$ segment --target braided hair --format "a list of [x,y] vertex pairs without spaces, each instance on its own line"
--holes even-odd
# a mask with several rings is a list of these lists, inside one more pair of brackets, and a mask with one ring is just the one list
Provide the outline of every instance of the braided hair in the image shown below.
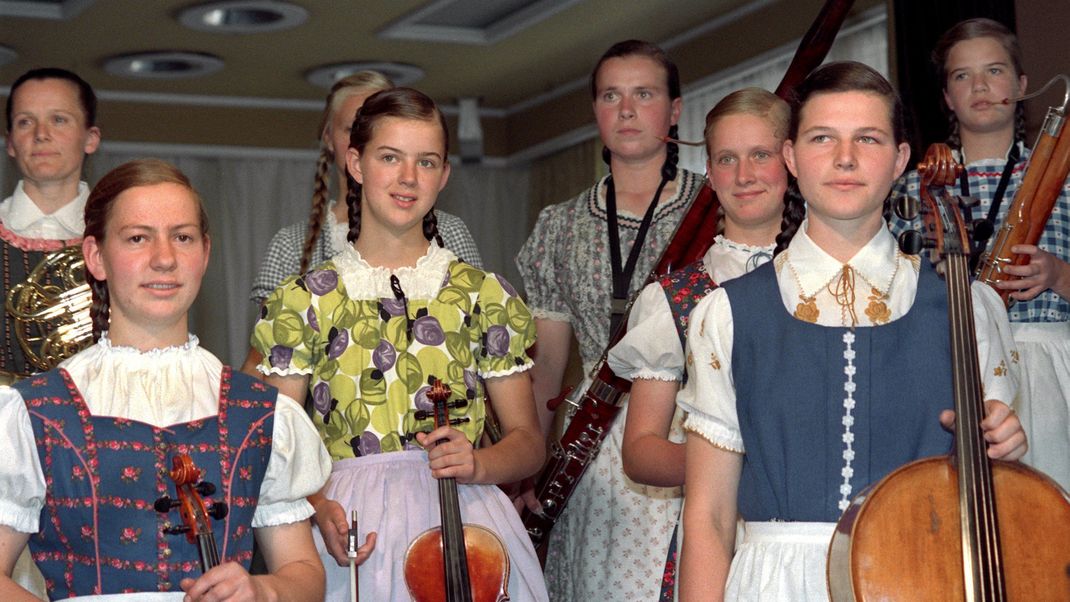
[[[417,90],[403,87],[385,90],[369,96],[357,113],[350,137],[350,147],[363,154],[366,145],[372,138],[376,123],[382,119],[392,117],[438,123],[442,131],[444,144],[443,157],[447,157],[449,145],[449,135],[445,118],[432,99]],[[347,171],[348,189],[346,199],[348,210],[349,231],[346,239],[352,244],[359,238],[361,227],[361,201],[362,191],[352,173]],[[439,230],[433,206],[423,218],[422,226],[424,235],[427,240],[435,240],[440,246],[444,246]]]
[[[885,100],[888,107],[893,137],[897,145],[907,140],[903,107],[899,96],[889,82],[878,72],[866,65],[853,61],[840,61],[825,64],[814,71],[793,91],[791,101],[792,112],[788,140],[797,140],[803,108],[817,94],[841,92],[864,92],[878,96]],[[805,217],[805,202],[796,181],[791,181],[785,197],[785,207],[783,215],[781,232],[777,237],[777,244],[774,255],[786,249]],[[885,214],[890,200],[885,199]]]
[[[1016,35],[1008,28],[1000,22],[985,18],[975,18],[958,23],[942,35],[931,54],[931,61],[937,73],[942,89],[947,90],[947,62],[951,51],[955,45],[961,42],[981,38],[991,38],[997,41],[1006,52],[1013,68],[1015,77],[1025,75],[1020,45]],[[961,148],[960,125],[956,115],[946,104],[941,103],[947,114],[949,129],[947,143],[954,148]],[[1025,108],[1023,102],[1016,103],[1014,119],[1014,141],[1025,140]]]
[[[338,80],[333,86],[327,97],[318,132],[320,140],[320,152],[317,162],[316,174],[307,231],[301,257],[299,273],[303,273],[308,270],[314,248],[323,228],[330,186],[329,174],[331,166],[335,161],[333,148],[326,139],[335,113],[346,99],[356,95],[394,88],[393,83],[384,75],[375,71],[361,71]],[[359,195],[359,185],[351,181],[347,193],[356,184]]]
[[[104,242],[107,232],[107,224],[116,200],[122,193],[132,188],[167,183],[176,184],[189,190],[198,207],[200,234],[206,237],[208,233],[208,220],[201,198],[184,174],[170,163],[156,159],[139,159],[122,164],[103,176],[89,194],[84,213],[85,229],[84,235],[86,239],[92,238],[98,245]],[[92,301],[90,312],[93,330],[93,340],[97,342],[104,331],[108,330],[110,315],[110,298],[107,280],[98,280],[87,268],[85,276],[92,293]]]

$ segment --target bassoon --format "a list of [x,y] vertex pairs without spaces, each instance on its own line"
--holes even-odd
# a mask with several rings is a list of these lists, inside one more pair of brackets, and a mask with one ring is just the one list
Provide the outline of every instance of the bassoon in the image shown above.
[[[578,400],[567,399],[571,420],[560,440],[551,444],[548,462],[535,487],[535,494],[543,509],[542,514],[524,510],[522,520],[535,546],[542,552],[548,540],[548,533],[558,519],[587,468],[596,456],[630,390],[631,382],[614,374],[607,364],[608,351],[622,338],[626,330],[627,316],[635,299],[634,295],[625,309],[625,317],[616,331],[611,333],[609,343],[589,375],[590,384]],[[658,276],[682,267],[701,258],[712,244],[717,230],[719,204],[710,186],[703,186],[699,195],[695,198],[645,283],[653,282]],[[790,65],[775,93],[783,98],[823,61],[854,0],[826,0],[814,23],[803,37]],[[562,399],[558,398],[548,403],[552,410]]]
[[1008,296],[1012,291],[995,287],[996,282],[1018,278],[1002,270],[1005,266],[1028,264],[1031,255],[1012,253],[1013,245],[1035,245],[1040,239],[1070,171],[1070,128],[1064,127],[1067,107],[1070,102],[1070,78],[1060,74],[1034,95],[1004,101],[1015,102],[1040,94],[1059,78],[1067,88],[1062,106],[1050,106],[1031,156],[1025,175],[990,250],[984,254],[978,267],[978,279],[994,287],[1009,307],[1015,301]]

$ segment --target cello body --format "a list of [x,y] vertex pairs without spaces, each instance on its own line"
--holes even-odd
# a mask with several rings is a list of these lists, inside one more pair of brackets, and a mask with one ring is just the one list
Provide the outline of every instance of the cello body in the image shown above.
[[[960,527],[959,493],[954,456],[941,456],[919,460],[901,467],[855,498],[838,523],[829,549],[828,580],[832,602],[892,600],[966,600]],[[1070,498],[1052,479],[1020,463],[992,461],[997,517],[1003,553],[1002,564],[1009,601],[1070,600]]]

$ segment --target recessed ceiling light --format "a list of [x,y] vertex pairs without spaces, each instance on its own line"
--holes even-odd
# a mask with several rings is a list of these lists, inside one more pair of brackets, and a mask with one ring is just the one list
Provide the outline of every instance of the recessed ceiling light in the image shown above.
[[12,62],[18,58],[17,52],[10,48],[5,46],[0,46],[0,65],[4,65],[8,63]]
[[178,20],[187,27],[197,30],[224,33],[251,33],[283,30],[295,27],[305,22],[308,17],[308,12],[300,6],[286,2],[270,0],[225,0],[197,5],[184,9],[178,13]]
[[105,60],[104,69],[109,73],[125,77],[160,79],[176,79],[203,76],[220,70],[225,65],[219,57],[203,53],[176,51],[159,51],[116,56]]
[[414,65],[392,62],[354,62],[327,65],[315,68],[306,73],[305,78],[311,84],[328,90],[337,80],[360,71],[367,70],[377,71],[386,76],[399,86],[405,86],[416,82],[423,78],[425,73],[422,69]]

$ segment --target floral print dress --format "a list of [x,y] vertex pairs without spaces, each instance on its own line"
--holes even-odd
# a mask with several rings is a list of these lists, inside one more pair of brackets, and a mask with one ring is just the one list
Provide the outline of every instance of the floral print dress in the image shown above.
[[[264,303],[251,342],[265,357],[259,367],[264,374],[309,375],[314,422],[335,464],[325,494],[349,511],[357,508],[363,532],[378,531],[378,548],[360,572],[360,588],[367,599],[408,601],[409,595],[403,581],[402,564],[408,543],[422,531],[440,525],[437,486],[427,466],[426,452],[415,442],[415,433],[431,431],[434,421],[421,412],[433,409],[427,395],[431,378],[442,380],[452,391],[451,401],[468,400],[466,405],[449,409],[450,417],[473,444],[481,437],[485,418],[484,379],[525,371],[533,365],[525,350],[534,343],[534,325],[530,313],[511,285],[502,278],[459,261],[453,253],[433,243],[415,266],[393,270],[369,265],[352,246],[304,275],[286,280]],[[464,522],[481,524],[496,532],[506,545],[512,564],[509,591],[513,600],[546,600],[545,585],[532,546],[509,500],[493,485],[460,485],[459,494]],[[348,599],[348,574],[325,553],[317,532],[317,542],[328,570],[328,599]]]

